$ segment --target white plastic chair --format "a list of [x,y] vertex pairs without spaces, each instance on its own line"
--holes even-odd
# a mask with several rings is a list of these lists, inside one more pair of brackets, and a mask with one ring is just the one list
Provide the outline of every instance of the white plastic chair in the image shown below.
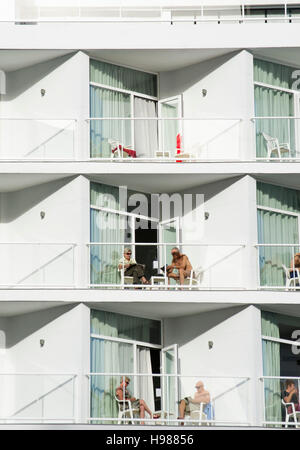
[[133,277],[131,276],[126,276],[124,272],[126,271],[122,268],[118,268],[118,272],[120,273],[121,279],[121,285],[127,284],[129,285],[133,284]]
[[[283,264],[282,263],[282,267],[285,273],[286,284],[286,288],[288,289],[293,286],[295,287],[297,282],[299,286],[300,284],[300,276],[299,269],[296,268],[292,269],[288,268]],[[293,272],[294,270],[294,277],[291,277],[291,271]]]
[[[283,398],[282,401],[282,403],[285,409],[285,428],[288,428],[290,416],[291,417],[293,418],[293,421],[296,425],[297,423],[296,428],[299,428],[297,417],[297,416],[300,417],[300,411],[297,411],[296,412],[294,403],[286,403]],[[288,411],[288,407],[291,406],[292,410],[292,411],[290,414]]]
[[290,154],[290,144],[288,143],[279,143],[279,142],[278,138],[275,138],[263,132],[262,133],[267,145],[267,158],[270,159],[273,152],[277,153],[278,157],[279,158],[281,158],[286,152],[289,156]]
[[[124,423],[125,422],[121,420],[124,416],[129,415],[130,420],[132,424],[134,423],[133,419],[134,417],[134,413],[139,412],[139,408],[132,408],[132,404],[130,400],[126,399],[122,400],[119,400],[117,396],[115,396],[118,406],[118,424]],[[123,409],[122,407],[123,404]]]
[[[124,146],[117,140],[113,139],[109,139],[108,142],[110,146],[112,155],[113,155],[113,158],[126,158],[130,157],[127,153],[123,151]],[[131,149],[130,146],[126,146],[126,148]]]
[[196,269],[192,269],[190,276],[184,279],[184,285],[188,285],[189,287],[189,289],[192,289],[194,287],[199,287],[201,284],[201,275],[203,271],[201,267],[197,267]]
[[194,424],[200,426],[204,425],[208,425],[206,421],[207,419],[207,417],[203,410],[206,404],[202,402],[202,403],[199,404],[199,410],[192,410],[190,416],[186,416],[186,418],[188,418],[191,420],[193,420],[193,424],[189,421],[186,422],[187,425],[191,425]]

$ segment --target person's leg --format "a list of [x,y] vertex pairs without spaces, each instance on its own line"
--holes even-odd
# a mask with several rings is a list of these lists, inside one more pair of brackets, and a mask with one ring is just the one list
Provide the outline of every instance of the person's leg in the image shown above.
[[142,282],[143,284],[147,283],[147,279],[145,277],[144,270],[144,266],[143,266],[139,264],[138,265],[137,263],[136,268],[137,275],[141,283]]
[[132,271],[133,280],[133,284],[140,284],[140,283],[137,270],[136,269],[135,267]]
[[140,407],[143,408],[144,413],[142,414],[144,414],[143,419],[145,416],[145,411],[149,414],[152,419],[152,413],[150,409],[147,405],[143,399],[141,399],[140,402]]
[[[140,419],[144,419],[145,417],[145,408],[143,404],[142,405],[140,401],[140,410],[139,408],[140,415]],[[144,422],[140,422],[141,425],[144,425]]]
[[179,405],[179,417],[180,419],[184,419],[186,407],[186,403],[184,399],[182,400],[181,401]]

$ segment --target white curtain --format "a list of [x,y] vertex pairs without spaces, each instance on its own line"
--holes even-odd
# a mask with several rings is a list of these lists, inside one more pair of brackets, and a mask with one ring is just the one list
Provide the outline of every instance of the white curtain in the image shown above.
[[[154,398],[153,379],[151,376],[139,376],[137,382],[138,389],[137,390],[137,397],[140,399],[144,399],[147,404],[153,413],[155,408],[154,402]],[[137,347],[137,373],[145,374],[149,375],[152,373],[151,354],[149,348]]]
[[[137,157],[151,157],[155,157],[155,151],[158,150],[158,143],[157,120],[156,119],[152,120],[135,120],[135,149],[137,152]],[[156,106],[156,102],[151,100],[135,97],[134,100],[134,117],[150,117],[157,118]]]

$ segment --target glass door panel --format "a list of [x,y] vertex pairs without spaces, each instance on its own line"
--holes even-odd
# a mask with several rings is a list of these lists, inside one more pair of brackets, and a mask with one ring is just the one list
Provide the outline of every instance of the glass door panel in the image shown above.
[[177,118],[182,117],[182,107],[181,96],[177,96],[172,98],[160,100],[159,103],[159,118],[162,118],[159,122],[159,144],[160,150],[165,157],[174,157],[178,148],[182,146],[182,121]]
[[163,376],[162,387],[162,399],[163,411],[166,412],[168,419],[177,418],[178,403],[178,378],[176,375],[178,375],[178,347],[176,343],[174,345],[164,348],[161,353],[162,357],[162,375],[174,375],[176,376]]

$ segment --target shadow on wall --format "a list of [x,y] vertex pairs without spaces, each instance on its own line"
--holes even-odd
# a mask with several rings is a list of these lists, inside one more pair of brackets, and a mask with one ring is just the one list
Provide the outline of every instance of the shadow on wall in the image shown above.
[[[205,61],[205,64],[201,63],[197,63],[181,69],[164,72],[160,74],[160,90],[164,92],[166,96],[171,96],[180,94],[187,90],[195,85],[225,64],[235,56],[240,53],[240,51],[237,51],[221,56]],[[170,80],[172,81],[172,77],[174,77],[175,83],[178,79],[181,90],[181,92],[177,92],[177,90],[172,89],[172,82],[170,84]]]
[[[180,347],[188,343],[197,338],[221,324],[225,322],[229,319],[245,310],[249,306],[244,306],[242,307],[234,307],[213,311],[206,312],[201,314],[201,328],[199,328],[199,315],[191,316],[187,316],[183,318],[178,318],[166,319],[166,323],[165,327],[167,330],[169,324],[171,330],[168,334],[168,341],[164,344],[167,346],[176,342]],[[182,329],[182,319],[187,319],[189,320],[187,328],[185,327],[186,332],[178,335],[177,329]]]
[[74,176],[38,185],[24,189],[23,190],[5,193],[0,194],[0,200],[2,204],[2,208],[1,223],[9,223],[13,221],[49,197],[56,192],[63,188],[77,177]]
[[[72,305],[63,306],[50,308],[45,310],[34,312],[8,318],[8,325],[6,336],[6,348],[8,349],[16,345],[20,342],[26,338],[44,327],[57,319],[61,316],[69,312],[79,305]],[[0,344],[0,350],[1,348],[1,342]]]
[[[77,52],[72,52],[72,53],[62,57],[55,58],[51,60],[28,67],[11,72],[7,73],[6,94],[3,98],[3,102],[9,102],[13,100],[23,93],[28,89],[32,87],[36,84],[72,58]],[[30,105],[28,105],[28,109],[30,112]]]

